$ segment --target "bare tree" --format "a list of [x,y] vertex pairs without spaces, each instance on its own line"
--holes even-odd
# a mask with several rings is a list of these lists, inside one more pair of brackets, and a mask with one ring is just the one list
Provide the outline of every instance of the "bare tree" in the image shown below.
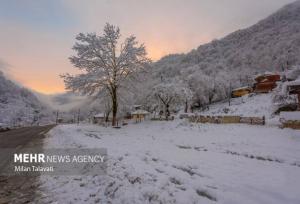
[[94,33],[90,33],[86,34],[80,33],[76,38],[77,41],[73,47],[77,54],[71,57],[70,58],[71,63],[80,70],[84,71],[84,73],[74,76],[69,74],[65,74],[61,76],[64,80],[67,89],[87,95],[96,95],[103,91],[107,91],[109,93],[112,107],[112,113],[113,117],[112,122],[113,127],[116,123],[116,119],[118,110],[118,92],[126,80],[130,80],[135,79],[134,74],[143,69],[150,61],[146,56],[147,54],[144,44],[139,44],[133,35],[125,39],[125,41],[119,45],[120,36],[120,29],[107,23],[104,28],[104,32],[102,36],[99,36]]
[[185,108],[187,105],[189,100],[191,99],[192,93],[189,88],[185,86],[180,82],[174,82],[172,83],[166,83],[159,84],[153,87],[151,95],[158,99],[162,104],[164,108],[164,113],[166,120],[168,120],[170,113],[170,109],[171,105],[177,105],[178,107],[184,104]]

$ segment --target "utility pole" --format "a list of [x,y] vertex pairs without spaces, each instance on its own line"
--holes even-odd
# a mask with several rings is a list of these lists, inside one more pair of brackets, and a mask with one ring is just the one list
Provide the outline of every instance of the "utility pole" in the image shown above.
[[56,124],[58,124],[58,119],[59,111],[57,109],[56,116]]
[[229,99],[228,102],[230,107],[231,105],[231,93],[232,92],[231,88],[232,90],[231,83],[230,81],[229,90]]
[[76,122],[76,112],[74,112],[73,117],[73,124],[77,123]]
[[37,126],[41,125],[40,124],[40,117],[38,113],[37,118]]
[[80,117],[80,109],[78,109],[77,120],[77,125],[79,125]]

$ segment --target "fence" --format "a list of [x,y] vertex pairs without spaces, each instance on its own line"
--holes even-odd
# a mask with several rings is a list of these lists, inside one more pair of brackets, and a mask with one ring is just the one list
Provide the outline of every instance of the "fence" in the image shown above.
[[287,128],[298,129],[299,131],[300,127],[300,121],[294,121],[288,120],[290,121],[286,121],[282,123],[282,128]]
[[190,122],[197,123],[207,123],[224,124],[228,124],[241,123],[255,125],[265,125],[265,117],[250,117],[232,116],[208,116],[198,115],[200,116],[195,115],[193,116],[189,116],[188,118]]

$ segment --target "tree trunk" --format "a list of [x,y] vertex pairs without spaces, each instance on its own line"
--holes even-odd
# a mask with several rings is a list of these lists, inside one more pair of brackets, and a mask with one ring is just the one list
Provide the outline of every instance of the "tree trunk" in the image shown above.
[[111,111],[107,111],[105,117],[105,122],[109,122],[109,116]]
[[169,111],[169,104],[167,104],[165,110],[166,108],[165,115],[166,119],[168,122],[170,112]]
[[187,113],[188,111],[188,100],[186,100],[185,103],[185,108],[184,112]]
[[209,106],[212,102],[213,96],[211,95],[209,95]]
[[116,124],[117,111],[118,107],[117,98],[117,93],[116,89],[114,89],[112,95],[112,115],[113,113],[112,118],[113,116],[112,121],[112,126],[115,126]]

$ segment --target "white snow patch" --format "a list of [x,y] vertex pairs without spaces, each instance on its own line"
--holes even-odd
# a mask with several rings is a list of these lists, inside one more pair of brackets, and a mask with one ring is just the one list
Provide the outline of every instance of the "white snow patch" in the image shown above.
[[194,124],[176,120],[172,122],[163,122],[149,121],[138,124],[131,124],[120,129],[107,128],[91,125],[61,125],[51,130],[45,144],[45,148],[96,148],[107,148],[109,157],[107,175],[101,176],[41,176],[41,184],[40,191],[45,196],[38,201],[51,201],[61,203],[148,203],[215,203],[215,199],[220,203],[238,204],[243,203],[300,203],[299,191],[300,185],[300,132],[289,129],[282,129],[265,126]]
[[287,121],[291,120],[295,121],[299,120],[297,121],[300,121],[300,111],[296,111],[294,112],[281,112],[280,115],[280,119]]
[[211,115],[234,115],[239,116],[260,117],[264,116],[268,119],[273,117],[272,114],[274,110],[274,105],[272,101],[272,94],[270,93],[268,94],[252,94],[244,96],[239,98],[235,98],[231,99],[230,106],[228,101],[216,103],[209,106],[209,110],[201,112],[200,113],[200,114]]

